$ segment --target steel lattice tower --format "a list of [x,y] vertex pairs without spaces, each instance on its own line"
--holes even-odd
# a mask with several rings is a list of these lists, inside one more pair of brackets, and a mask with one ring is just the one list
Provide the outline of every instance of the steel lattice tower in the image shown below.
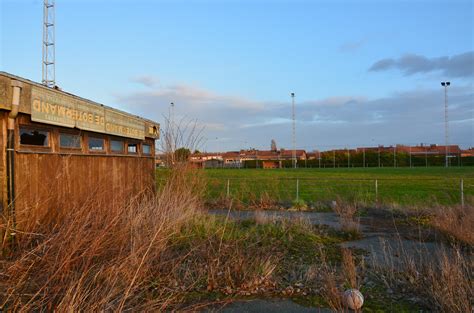
[[47,86],[52,88],[56,85],[55,82],[55,0],[44,0],[43,11],[43,33],[42,56],[42,83]]

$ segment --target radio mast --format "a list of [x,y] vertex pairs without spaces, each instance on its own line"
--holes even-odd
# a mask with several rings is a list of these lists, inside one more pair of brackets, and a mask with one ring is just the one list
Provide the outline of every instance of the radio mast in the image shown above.
[[292,146],[293,144],[292,158],[293,168],[295,168],[297,167],[296,148],[296,128],[295,109],[295,93],[291,93],[292,101]]
[[44,0],[43,11],[43,33],[42,56],[42,84],[51,88],[55,87],[56,83],[55,82],[55,0]]

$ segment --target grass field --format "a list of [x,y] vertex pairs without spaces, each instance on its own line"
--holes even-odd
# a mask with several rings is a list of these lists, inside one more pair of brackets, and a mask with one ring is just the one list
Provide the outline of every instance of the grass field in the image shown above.
[[[219,199],[228,196],[245,202],[258,201],[263,198],[270,199],[281,202],[293,201],[299,199],[309,203],[331,201],[339,198],[344,200],[375,204],[377,199],[378,204],[416,206],[440,204],[445,205],[461,204],[461,179],[463,180],[464,194],[464,200],[466,204],[472,204],[474,200],[474,167],[452,168],[370,168],[340,169],[210,169],[204,170],[208,185],[206,196],[208,200]],[[377,196],[376,193],[376,180],[377,182]]]

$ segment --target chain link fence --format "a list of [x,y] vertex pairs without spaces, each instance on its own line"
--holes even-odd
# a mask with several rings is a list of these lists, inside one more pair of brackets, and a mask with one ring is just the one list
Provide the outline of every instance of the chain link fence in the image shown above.
[[225,199],[234,199],[246,204],[257,201],[265,200],[283,204],[290,204],[295,202],[318,203],[330,203],[335,200],[339,200],[370,205],[427,206],[442,205],[473,205],[474,197],[474,178],[418,179],[399,179],[387,178],[381,179],[299,178],[224,178],[211,178],[207,179],[206,198],[210,202]]

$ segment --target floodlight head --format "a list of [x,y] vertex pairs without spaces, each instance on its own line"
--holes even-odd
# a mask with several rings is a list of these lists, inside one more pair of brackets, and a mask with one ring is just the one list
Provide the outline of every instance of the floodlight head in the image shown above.
[[445,82],[441,82],[441,85],[444,86],[445,86]]
[[293,98],[295,95],[295,93],[292,92],[291,95]]
[[449,86],[450,86],[450,82],[446,82],[446,85]]

